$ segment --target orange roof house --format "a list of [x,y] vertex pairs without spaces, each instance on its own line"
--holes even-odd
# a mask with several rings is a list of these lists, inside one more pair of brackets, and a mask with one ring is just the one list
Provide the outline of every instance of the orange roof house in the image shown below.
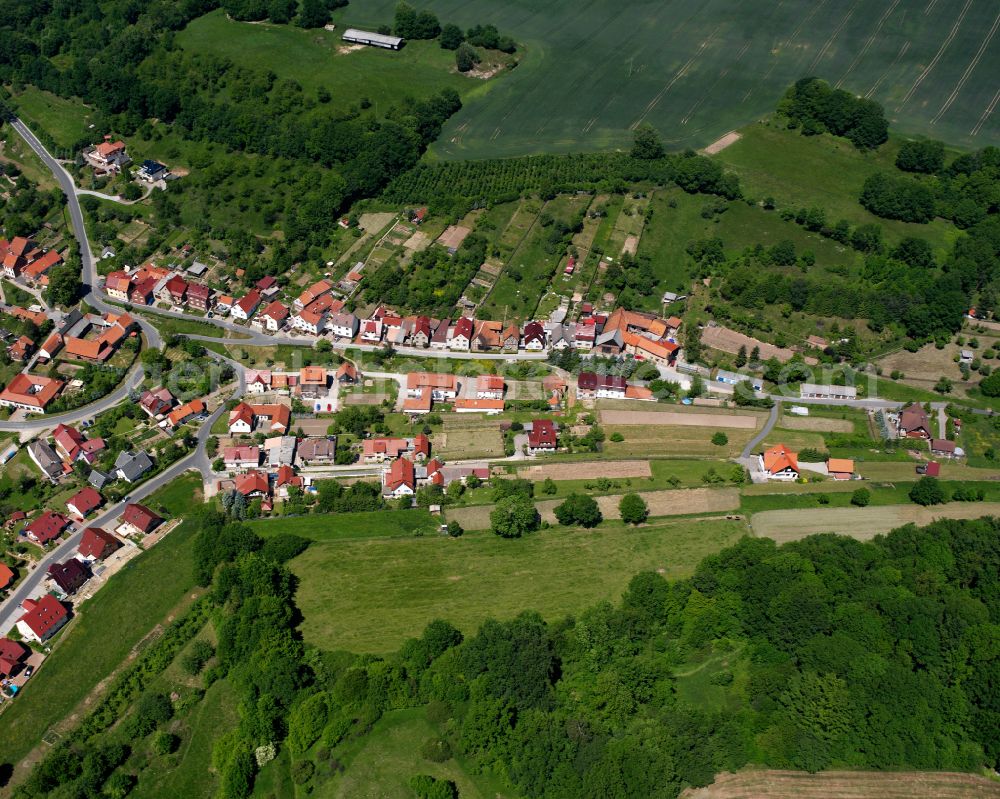
[[854,470],[854,462],[852,459],[838,458],[829,458],[827,462],[827,469],[831,477],[838,480],[849,479],[853,476]]
[[799,470],[796,453],[783,444],[778,444],[761,454],[760,463],[762,470],[768,478],[793,480],[798,478]]

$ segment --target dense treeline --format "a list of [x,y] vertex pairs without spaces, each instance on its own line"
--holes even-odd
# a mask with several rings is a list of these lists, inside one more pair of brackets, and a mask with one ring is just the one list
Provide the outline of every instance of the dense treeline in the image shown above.
[[779,112],[788,118],[790,126],[800,128],[804,135],[816,135],[826,132],[845,137],[860,149],[874,149],[888,139],[888,126],[882,107],[876,102],[840,89],[834,89],[826,82],[817,78],[805,78],[796,82],[786,93],[778,108]]
[[[244,525],[206,510],[196,546],[196,579],[211,588],[153,663],[143,668],[144,682],[113,690],[114,706],[99,706],[83,727],[48,754],[14,795],[21,799],[38,796],[98,797],[134,785],[137,759],[129,753],[163,737],[163,727],[177,711],[167,696],[145,687],[210,615],[219,639],[213,660],[210,646],[193,647],[183,663],[195,673],[207,664],[206,683],[225,678],[240,696],[238,726],[218,732],[212,754],[222,799],[250,796],[257,771],[285,747],[292,757],[291,778],[301,785],[339,771],[338,744],[364,734],[387,710],[426,705],[428,718],[443,732],[420,749],[428,760],[447,760],[455,750],[507,779],[525,797],[675,797],[684,786],[709,784],[716,773],[751,763],[812,771],[831,767],[977,770],[1000,762],[1000,651],[1000,520],[940,521],[920,530],[910,525],[866,543],[830,534],[778,546],[768,539],[748,539],[702,562],[690,579],[670,582],[652,571],[634,577],[618,606],[605,602],[551,625],[529,611],[510,621],[487,621],[469,639],[445,621],[435,621],[391,657],[363,657],[308,648],[297,638],[292,578],[283,564],[308,544],[289,534],[263,540]],[[703,698],[692,702],[680,683],[707,669]],[[419,775],[402,775],[423,792],[433,786]]]
[[383,200],[398,204],[422,202],[433,205],[435,209],[459,216],[474,207],[515,200],[527,194],[538,194],[547,200],[561,192],[588,190],[623,192],[633,183],[644,181],[661,184],[675,182],[686,191],[718,194],[731,200],[741,195],[738,178],[733,173],[725,172],[718,162],[689,151],[682,154],[648,159],[625,153],[580,154],[561,156],[548,155],[474,161],[423,162],[392,181],[383,194]]

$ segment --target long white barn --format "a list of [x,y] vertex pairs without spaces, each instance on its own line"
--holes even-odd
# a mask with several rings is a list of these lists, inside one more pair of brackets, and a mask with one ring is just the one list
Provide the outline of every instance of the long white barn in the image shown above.
[[386,49],[399,50],[402,46],[404,42],[403,38],[355,29],[351,28],[346,30],[342,36],[342,40],[347,42],[379,47]]

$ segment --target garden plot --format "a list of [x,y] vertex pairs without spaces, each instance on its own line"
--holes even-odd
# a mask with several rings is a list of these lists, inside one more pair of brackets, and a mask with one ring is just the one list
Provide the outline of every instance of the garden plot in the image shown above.
[[622,461],[604,461],[553,463],[535,465],[518,469],[518,477],[538,481],[549,479],[557,481],[578,480],[583,475],[598,473],[603,477],[613,480],[628,478],[648,478],[652,476],[649,460],[624,460]]
[[639,425],[648,426],[653,425],[684,426],[749,430],[757,429],[759,420],[757,416],[708,413],[692,413],[660,411],[600,410],[600,418],[603,425]]

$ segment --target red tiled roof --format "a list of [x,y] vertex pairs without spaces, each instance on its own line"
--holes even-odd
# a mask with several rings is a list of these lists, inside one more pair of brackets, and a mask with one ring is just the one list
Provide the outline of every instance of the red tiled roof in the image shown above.
[[788,469],[798,472],[797,454],[789,449],[783,444],[778,444],[763,453],[763,461],[765,470],[772,475]]
[[100,493],[94,487],[88,486],[81,490],[67,501],[67,508],[75,508],[79,515],[86,516],[91,512],[101,506],[103,499]]
[[545,419],[537,419],[532,421],[532,429],[528,434],[529,448],[536,448],[543,447],[546,448],[555,448],[557,445],[557,432],[553,421]]
[[38,601],[25,601],[24,605],[27,611],[19,620],[27,625],[38,638],[43,639],[55,628],[61,624],[68,616],[68,611],[56,598],[49,594],[45,594]]
[[253,470],[236,477],[234,482],[235,490],[245,496],[259,492],[266,496],[270,494],[269,484],[267,475],[259,471]]
[[61,380],[19,372],[8,384],[0,395],[0,400],[6,400],[43,409],[56,396],[63,384]]
[[100,527],[89,527],[84,530],[78,552],[82,557],[102,559],[123,545],[117,538]]
[[415,472],[413,463],[405,458],[397,458],[391,465],[386,477],[386,486],[390,491],[394,491],[402,485],[406,485],[411,489],[415,489]]
[[46,511],[27,525],[25,529],[26,533],[40,544],[45,544],[57,538],[69,524],[69,519],[63,514],[51,511]]
[[123,521],[146,533],[151,531],[164,520],[145,506],[137,503],[130,503],[126,507],[122,515]]

